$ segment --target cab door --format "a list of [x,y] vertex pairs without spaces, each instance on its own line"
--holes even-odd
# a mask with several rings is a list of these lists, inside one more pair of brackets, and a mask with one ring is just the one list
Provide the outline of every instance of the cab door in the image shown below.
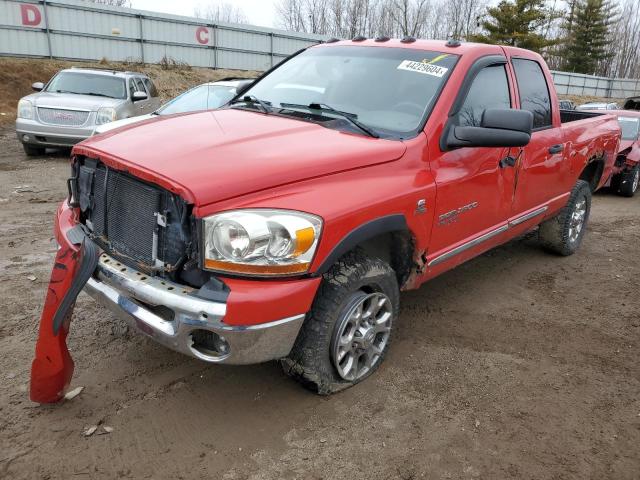
[[135,115],[141,115],[150,113],[155,110],[153,101],[149,93],[143,83],[141,78],[135,77],[130,80],[134,83],[136,91],[144,93],[148,96],[145,100],[139,100],[134,103]]
[[[509,148],[460,148],[448,151],[441,144],[441,151],[432,162],[437,191],[435,216],[427,258],[429,270],[436,269],[435,273],[452,267],[501,242],[507,227],[507,220],[510,213],[514,178],[513,168],[501,161],[509,155]],[[447,126],[480,126],[484,110],[492,108],[507,109],[512,107],[512,94],[505,57],[496,55],[482,58],[469,70],[468,75],[452,108]]]
[[570,174],[570,163],[566,159],[565,151],[570,149],[565,144],[560,126],[560,117],[557,105],[552,105],[552,85],[537,57],[533,54],[527,58],[525,52],[518,52],[518,56],[510,58],[515,77],[520,108],[531,111],[534,117],[532,134],[530,143],[523,148],[518,158],[517,171],[517,185],[514,192],[511,220],[516,223],[525,218],[535,223],[534,217],[544,214],[549,201],[567,193],[567,184]]

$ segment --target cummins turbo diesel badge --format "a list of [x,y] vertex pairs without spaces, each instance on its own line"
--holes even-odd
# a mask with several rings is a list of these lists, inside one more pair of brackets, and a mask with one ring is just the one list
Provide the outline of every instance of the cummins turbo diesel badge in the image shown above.
[[404,60],[397,68],[397,69],[417,72],[420,73],[437,77],[442,77],[448,72],[448,68],[443,67],[427,63],[407,60]]

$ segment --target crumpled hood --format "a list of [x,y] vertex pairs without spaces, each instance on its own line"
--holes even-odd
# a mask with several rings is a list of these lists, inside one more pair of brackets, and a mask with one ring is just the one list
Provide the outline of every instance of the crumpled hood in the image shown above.
[[277,116],[231,109],[158,117],[92,137],[76,146],[73,152],[100,159],[111,167],[123,170],[168,189],[199,206],[278,186],[325,175],[396,160],[404,154],[406,147],[402,142],[374,138],[332,130],[319,125]]
[[622,139],[620,143],[619,149],[618,151],[620,152],[628,148],[632,147],[635,142],[632,140],[626,140]]
[[23,98],[35,103],[35,106],[59,107],[60,108],[96,111],[102,107],[115,107],[121,104],[125,100],[88,95],[48,92],[40,92],[29,95]]

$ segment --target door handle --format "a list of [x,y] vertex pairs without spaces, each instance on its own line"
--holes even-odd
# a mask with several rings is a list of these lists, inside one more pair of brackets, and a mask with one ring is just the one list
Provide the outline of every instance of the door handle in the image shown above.
[[549,154],[555,154],[563,152],[564,146],[563,144],[557,144],[552,146],[548,149]]
[[500,160],[499,165],[501,168],[514,167],[516,163],[517,159],[515,157],[511,156],[507,156]]

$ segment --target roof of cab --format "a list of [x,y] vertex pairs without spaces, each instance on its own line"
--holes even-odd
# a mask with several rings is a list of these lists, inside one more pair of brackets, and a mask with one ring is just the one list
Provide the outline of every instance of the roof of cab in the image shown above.
[[353,40],[342,40],[326,42],[317,46],[362,46],[389,47],[427,50],[444,52],[461,55],[472,52],[483,51],[495,51],[496,45],[457,41],[414,39],[408,36],[409,40],[405,39],[386,39],[386,37],[379,39],[366,39],[360,40],[357,38]]
[[112,76],[125,77],[134,76],[147,77],[147,75],[141,73],[130,71],[121,71],[109,69],[92,68],[74,67],[69,67],[60,71],[67,72],[84,72],[99,75]]

